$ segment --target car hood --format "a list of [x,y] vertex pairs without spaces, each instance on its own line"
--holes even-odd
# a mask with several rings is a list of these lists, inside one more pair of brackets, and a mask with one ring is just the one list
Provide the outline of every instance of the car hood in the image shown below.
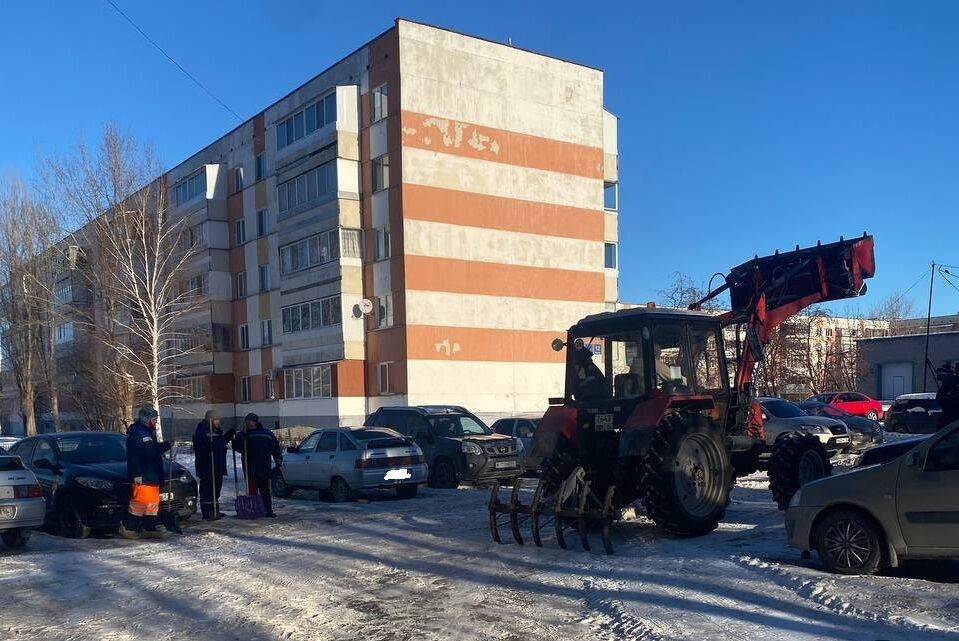
[[821,507],[836,503],[855,503],[867,508],[879,504],[885,495],[894,495],[898,473],[898,459],[885,464],[877,465],[860,468],[854,468],[850,471],[819,479],[804,485],[801,489],[800,505],[810,507]]
[[491,434],[487,435],[481,434],[466,434],[464,435],[452,435],[444,438],[449,438],[457,440],[467,440],[482,443],[499,443],[514,440],[510,437],[497,434]]
[[784,426],[792,427],[797,429],[802,425],[813,425],[825,427],[845,427],[842,422],[832,418],[817,416],[804,416],[785,418],[772,417],[770,422]]
[[[127,481],[127,461],[111,461],[99,463],[80,464],[76,463],[68,464],[68,469],[71,476],[75,477],[86,476],[122,483]],[[178,477],[185,473],[189,476],[187,470],[181,465],[176,463],[173,470],[174,477]],[[164,461],[164,475],[168,476],[170,472],[170,465],[168,461]]]
[[881,426],[876,422],[864,417],[854,416],[849,416],[842,419],[848,429],[852,432],[866,434],[875,434],[881,431]]

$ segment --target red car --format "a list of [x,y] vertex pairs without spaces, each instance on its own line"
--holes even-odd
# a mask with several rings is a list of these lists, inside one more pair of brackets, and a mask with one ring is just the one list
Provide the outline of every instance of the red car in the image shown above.
[[836,407],[852,415],[863,416],[875,421],[879,420],[884,415],[881,402],[858,392],[830,392],[816,395],[808,399],[822,402]]

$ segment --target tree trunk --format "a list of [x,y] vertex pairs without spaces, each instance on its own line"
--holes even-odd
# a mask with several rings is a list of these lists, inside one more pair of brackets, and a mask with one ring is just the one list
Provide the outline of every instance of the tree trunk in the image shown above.
[[35,408],[35,399],[32,385],[26,384],[21,391],[20,405],[23,417],[26,436],[33,436],[37,434],[37,426]]

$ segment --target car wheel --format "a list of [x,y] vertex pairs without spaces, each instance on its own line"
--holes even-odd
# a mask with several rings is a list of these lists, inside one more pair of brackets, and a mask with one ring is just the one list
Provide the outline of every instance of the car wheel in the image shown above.
[[0,535],[5,545],[11,548],[19,548],[25,546],[29,540],[31,535],[31,531],[24,528],[16,528],[0,532]]
[[814,544],[820,559],[829,570],[840,574],[851,575],[867,575],[876,572],[881,562],[881,541],[879,528],[872,518],[862,513],[849,510],[839,510],[827,515],[817,526],[814,536]]
[[459,479],[454,466],[452,462],[447,459],[439,459],[436,464],[430,479],[429,487],[444,489],[452,489],[458,487],[459,483]]
[[874,410],[869,410],[866,414],[866,418],[871,419],[869,420],[877,421],[879,417],[878,413]]
[[334,502],[345,502],[352,499],[352,490],[346,481],[340,477],[334,477],[331,481],[330,491]]
[[279,498],[288,498],[292,495],[293,490],[286,482],[281,472],[277,471],[272,474],[270,483],[272,495]]
[[397,497],[401,499],[408,499],[413,498],[417,495],[418,489],[418,485],[401,485],[396,488],[397,493]]
[[58,519],[61,533],[68,538],[83,539],[88,537],[91,533],[91,528],[84,523],[78,507],[74,502],[68,499],[59,501],[58,514]]

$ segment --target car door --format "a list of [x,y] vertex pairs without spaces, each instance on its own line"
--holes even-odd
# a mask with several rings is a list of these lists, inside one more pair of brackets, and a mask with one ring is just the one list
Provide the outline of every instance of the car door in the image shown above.
[[518,419],[514,433],[517,444],[517,448],[519,452],[523,452],[528,451],[531,445],[533,435],[535,431],[535,425],[532,420],[524,419]]
[[[55,471],[58,460],[57,450],[51,439],[41,438],[37,442],[32,454],[30,462],[23,461],[34,473],[43,492],[47,505],[48,512],[52,512],[55,493],[62,477]],[[41,462],[38,468],[37,462]]]
[[951,550],[955,552],[959,547],[959,489],[959,427],[940,434],[935,435],[911,453],[907,453],[901,460],[896,499],[898,517],[904,540],[910,549],[935,555]]
[[429,465],[433,466],[433,460],[437,453],[437,449],[436,440],[431,431],[429,423],[424,417],[416,415],[410,415],[406,423],[406,430],[405,435],[409,436],[422,450]]
[[307,471],[309,462],[315,455],[315,449],[321,434],[320,430],[312,433],[300,444],[295,452],[288,452],[284,455],[283,466],[284,470],[283,474],[287,483],[291,485],[307,485],[309,480]]
[[338,432],[331,430],[326,430],[321,433],[316,449],[315,454],[308,463],[308,477],[309,485],[321,489],[328,489],[330,485],[331,473],[337,452],[337,442]]
[[361,470],[356,469],[356,460],[359,450],[355,443],[345,434],[341,432],[338,438],[338,448],[333,461],[330,477],[339,476],[348,482],[351,488],[357,489],[362,485],[361,476]]
[[514,426],[516,423],[515,419],[509,418],[511,419],[499,419],[490,427],[494,432],[506,436],[514,436]]
[[852,394],[846,393],[838,394],[832,404],[842,410],[854,415],[858,415],[858,406]]

